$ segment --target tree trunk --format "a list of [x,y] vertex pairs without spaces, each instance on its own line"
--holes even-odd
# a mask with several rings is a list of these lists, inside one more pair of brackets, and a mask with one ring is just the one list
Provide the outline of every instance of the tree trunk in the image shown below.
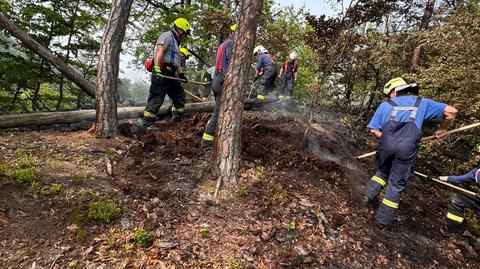
[[117,93],[119,66],[121,47],[124,37],[127,23],[131,7],[133,0],[113,0],[110,14],[100,46],[96,86],[96,120],[94,126],[95,133],[97,138],[110,138],[116,136],[118,131],[117,108]]
[[[226,20],[221,26],[218,32],[217,39],[217,48],[225,39],[225,33],[229,27],[228,23]],[[225,18],[228,18],[229,9],[231,4],[231,0],[224,0],[224,7],[223,5],[224,10],[224,14]]]
[[64,75],[71,80],[90,96],[93,97],[95,96],[95,86],[89,81],[85,79],[77,72],[72,68],[62,61],[52,53],[46,48],[32,38],[25,32],[18,27],[4,15],[4,13],[0,12],[0,27],[6,30],[21,41],[25,46],[37,54],[42,58],[47,61],[60,71]]
[[219,111],[219,116],[215,134],[217,135],[213,150],[213,155],[219,170],[219,183],[223,182],[230,186],[237,186],[236,174],[239,168],[241,145],[242,123],[242,114],[244,106],[245,92],[246,92],[244,87],[246,83],[249,65],[252,57],[253,48],[255,43],[257,25],[263,4],[263,0],[243,0],[239,12],[239,19],[237,31],[235,35],[232,56],[229,63],[221,96],[221,103]]
[[[421,22],[419,27],[419,31],[424,31],[428,29],[428,26],[432,16],[436,0],[428,0],[426,6]],[[417,44],[413,51],[411,63],[411,72],[415,72],[420,62],[423,46],[423,42],[421,41],[417,43]]]
[[[4,115],[0,115],[0,129],[5,128],[17,128],[33,126],[42,126],[56,124],[70,124],[82,122],[94,122],[96,115],[96,111],[92,109],[84,109],[86,110],[41,112],[29,113],[21,113]],[[120,120],[135,118],[140,118],[143,116],[144,106],[140,107],[122,107],[118,109],[118,114],[117,118]],[[213,112],[215,105],[214,100],[209,102],[195,103],[190,103],[185,105],[185,113],[192,113]],[[273,100],[265,101],[261,102],[257,100],[253,99],[245,101],[245,108],[260,108],[266,103],[275,101]],[[170,106],[166,105],[161,108],[158,113],[159,118],[171,115],[171,111]]]

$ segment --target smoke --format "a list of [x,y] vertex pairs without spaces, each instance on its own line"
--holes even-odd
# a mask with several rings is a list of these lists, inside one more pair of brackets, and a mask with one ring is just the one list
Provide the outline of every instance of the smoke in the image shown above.
[[[332,152],[329,150],[322,147],[319,142],[319,139],[313,135],[308,135],[305,146],[308,152],[324,160],[333,162],[340,167],[347,180],[350,184],[353,193],[359,197],[363,190],[363,186],[370,176],[367,173],[354,159],[337,152]],[[308,114],[307,112],[307,108],[291,98],[283,99],[282,100],[264,105],[262,109],[270,112],[273,118],[283,116],[293,117],[304,122]],[[333,128],[342,134],[346,138],[339,141],[334,137],[329,137],[338,144],[338,148],[342,150],[348,149],[352,147],[352,142],[347,139],[349,130],[344,126],[339,123],[338,115],[335,115],[327,111],[323,111],[315,115],[314,116],[314,121],[323,125]],[[327,136],[330,134],[324,134]]]

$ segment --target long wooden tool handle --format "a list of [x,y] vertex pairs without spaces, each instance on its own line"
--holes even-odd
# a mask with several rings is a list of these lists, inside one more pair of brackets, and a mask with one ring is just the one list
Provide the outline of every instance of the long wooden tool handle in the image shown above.
[[202,102],[205,101],[203,99],[186,90],[184,89],[185,92],[194,98]]
[[[444,136],[462,131],[478,127],[480,126],[480,122],[479,122],[477,123],[476,123],[464,126],[460,128],[455,129],[450,131],[445,132],[442,136]],[[354,159],[361,159],[372,156],[376,154],[376,151],[371,151],[373,152],[365,153],[365,154],[354,157]],[[422,141],[426,141],[436,139],[436,136],[433,135],[431,136],[424,137],[420,140]]]
[[164,75],[158,75],[157,73],[157,76],[160,76],[164,78],[175,80],[186,83],[196,84],[197,85],[206,85],[211,83],[208,82],[200,82],[187,80],[175,77],[168,76]]
[[426,178],[433,181],[444,185],[457,190],[473,196],[477,195],[476,194],[476,193],[462,188],[446,182],[442,181],[441,180],[430,177],[429,177],[426,175],[416,171],[414,171],[415,174],[422,177]]
[[[448,135],[462,131],[477,127],[479,127],[480,126],[480,122],[479,122],[477,123],[476,123],[464,126],[460,128],[445,132],[443,135],[443,136]],[[434,135],[430,136],[424,137],[420,140],[425,141],[436,139],[436,136]]]

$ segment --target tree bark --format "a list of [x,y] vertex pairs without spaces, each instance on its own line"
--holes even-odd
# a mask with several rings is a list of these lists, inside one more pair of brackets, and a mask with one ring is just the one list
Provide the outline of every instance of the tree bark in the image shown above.
[[116,136],[118,131],[117,108],[117,95],[119,66],[121,47],[125,34],[126,27],[133,0],[113,0],[110,14],[101,43],[97,75],[96,88],[96,120],[94,126],[96,137],[101,138],[110,138]]
[[219,181],[233,187],[237,185],[236,175],[239,167],[241,146],[242,122],[245,94],[245,86],[247,78],[249,64],[251,60],[256,37],[256,32],[258,20],[263,4],[263,0],[242,0],[239,12],[239,19],[237,31],[235,35],[232,56],[229,63],[221,96],[221,105],[220,105],[218,122],[215,134],[217,135],[213,150],[213,155],[217,165],[219,174]]
[[[436,0],[428,0],[425,9],[419,28],[419,31],[426,31],[428,28],[428,26],[432,16]],[[411,72],[415,72],[420,63],[421,56],[423,47],[423,42],[421,41],[417,43],[417,44],[413,51],[411,63]]]
[[0,12],[0,27],[6,30],[21,41],[25,46],[37,54],[42,58],[47,61],[60,71],[64,75],[71,80],[91,97],[95,97],[95,86],[89,81],[84,78],[77,72],[72,68],[62,61],[52,53],[46,48],[39,43],[28,35],[28,34],[18,27],[4,15],[4,13]]

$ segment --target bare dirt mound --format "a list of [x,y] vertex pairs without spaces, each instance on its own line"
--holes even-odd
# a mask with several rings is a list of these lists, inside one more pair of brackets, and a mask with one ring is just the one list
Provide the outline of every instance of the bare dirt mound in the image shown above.
[[[218,200],[212,199],[215,182],[209,171],[211,161],[209,152],[199,150],[199,143],[208,114],[189,116],[183,123],[159,122],[153,131],[140,132],[133,124],[124,124],[119,128],[125,137],[109,141],[100,141],[79,133],[64,133],[49,131],[26,133],[1,133],[0,146],[5,153],[0,160],[13,170],[19,162],[14,153],[21,146],[36,157],[34,167],[40,171],[36,180],[45,188],[54,183],[62,184],[59,192],[33,196],[27,185],[2,184],[0,194],[0,261],[4,268],[26,268],[35,263],[36,268],[103,268],[417,268],[478,268],[478,256],[460,235],[444,235],[441,231],[447,196],[427,183],[412,181],[403,198],[396,228],[381,231],[372,225],[373,209],[360,207],[357,202],[358,186],[367,180],[369,163],[358,164],[353,171],[313,154],[309,145],[302,142],[303,128],[294,118],[261,112],[246,112],[243,132],[242,165],[239,175],[239,188],[234,192],[225,189]],[[345,135],[341,126],[319,121],[312,133],[321,152],[349,154],[356,149],[349,139],[338,140]],[[94,200],[112,200],[122,211],[110,224],[89,218],[85,212]],[[137,235],[140,229],[154,237],[152,245],[142,246]],[[112,166],[112,173],[108,173],[108,163]]]

